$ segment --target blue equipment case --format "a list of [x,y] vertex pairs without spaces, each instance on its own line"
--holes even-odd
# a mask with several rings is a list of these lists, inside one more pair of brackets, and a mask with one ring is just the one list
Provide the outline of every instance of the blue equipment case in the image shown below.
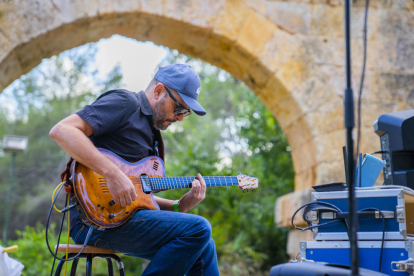
[[[300,256],[301,260],[310,261],[349,266],[350,264],[350,253],[349,251],[350,245],[349,241],[319,241],[317,242],[300,242]],[[413,275],[413,264],[414,256],[413,245],[414,247],[413,238],[405,241],[385,241],[384,244],[381,273],[398,276]],[[358,241],[360,267],[375,271],[378,271],[379,265],[381,246],[382,241]]]
[[[357,200],[358,210],[369,208],[376,208],[382,211],[387,211],[392,218],[385,219],[385,240],[406,240],[409,235],[414,235],[414,192],[402,188],[382,189],[376,189],[375,187],[371,189],[364,188],[355,190]],[[375,240],[379,241],[382,239],[383,225],[383,220],[380,217],[376,218],[359,218],[359,230],[357,234],[358,240]],[[348,240],[348,235],[344,222],[338,222],[330,225],[312,228],[314,240],[334,240],[338,241],[343,240]],[[330,203],[341,209],[342,212],[348,212],[348,191],[335,191],[331,192],[316,192],[312,193],[312,197],[313,201]],[[313,225],[320,224],[332,221],[332,219],[326,219],[328,214],[317,211],[312,211]]]

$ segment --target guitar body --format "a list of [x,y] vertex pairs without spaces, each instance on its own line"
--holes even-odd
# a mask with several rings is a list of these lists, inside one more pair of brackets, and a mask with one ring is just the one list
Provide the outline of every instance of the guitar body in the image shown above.
[[102,228],[113,228],[121,225],[134,215],[136,211],[144,209],[149,210],[158,210],[160,209],[153,197],[153,192],[144,193],[140,177],[143,174],[153,177],[165,177],[165,166],[161,158],[155,156],[147,157],[135,163],[131,163],[126,161],[110,151],[103,149],[98,149],[102,154],[113,162],[122,171],[130,178],[135,188],[137,199],[129,206],[123,207],[118,203],[114,203],[113,198],[109,191],[105,178],[78,162],[74,162],[72,169],[74,194],[72,199],[78,202],[77,209],[80,216],[84,222],[90,221],[95,225]]

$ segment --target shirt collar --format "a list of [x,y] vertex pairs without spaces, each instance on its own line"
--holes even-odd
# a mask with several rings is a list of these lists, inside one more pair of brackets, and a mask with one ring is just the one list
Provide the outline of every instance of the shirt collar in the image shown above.
[[147,115],[152,116],[153,114],[147,98],[144,91],[140,91],[137,93],[139,104],[140,102],[141,110],[145,115]]

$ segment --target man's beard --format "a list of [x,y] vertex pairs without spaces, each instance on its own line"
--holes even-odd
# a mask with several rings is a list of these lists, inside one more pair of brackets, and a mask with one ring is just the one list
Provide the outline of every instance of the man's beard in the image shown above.
[[173,119],[165,119],[166,117],[166,112],[164,108],[164,101],[161,102],[161,103],[154,107],[153,111],[152,109],[153,115],[153,117],[154,127],[159,130],[163,130],[167,129],[170,124],[167,124],[167,122],[173,123],[177,121]]

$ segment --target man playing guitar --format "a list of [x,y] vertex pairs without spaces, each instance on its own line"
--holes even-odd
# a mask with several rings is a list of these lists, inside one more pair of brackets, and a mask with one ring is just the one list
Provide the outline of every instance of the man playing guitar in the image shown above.
[[[117,166],[102,154],[97,148],[101,148],[111,151],[129,162],[136,162],[145,157],[158,154],[155,141],[160,142],[163,157],[162,141],[158,130],[164,130],[175,121],[181,121],[192,112],[203,117],[207,112],[197,101],[200,90],[200,80],[196,72],[189,65],[173,64],[165,67],[160,67],[155,76],[146,89],[137,93],[121,89],[105,92],[96,101],[64,119],[52,128],[50,135],[67,153],[77,161],[105,178],[109,190],[116,203],[123,207],[131,205],[137,198],[133,183]],[[191,190],[178,201],[169,200],[158,197],[153,197],[161,210],[139,210],[126,222],[120,226],[103,230],[94,229],[88,244],[151,260],[143,275],[219,275],[215,244],[211,237],[211,227],[208,221],[203,217],[186,213],[205,198],[206,185],[202,176],[198,174],[191,184]],[[81,220],[76,210],[71,209],[71,236],[76,243],[83,243],[89,228]]]

